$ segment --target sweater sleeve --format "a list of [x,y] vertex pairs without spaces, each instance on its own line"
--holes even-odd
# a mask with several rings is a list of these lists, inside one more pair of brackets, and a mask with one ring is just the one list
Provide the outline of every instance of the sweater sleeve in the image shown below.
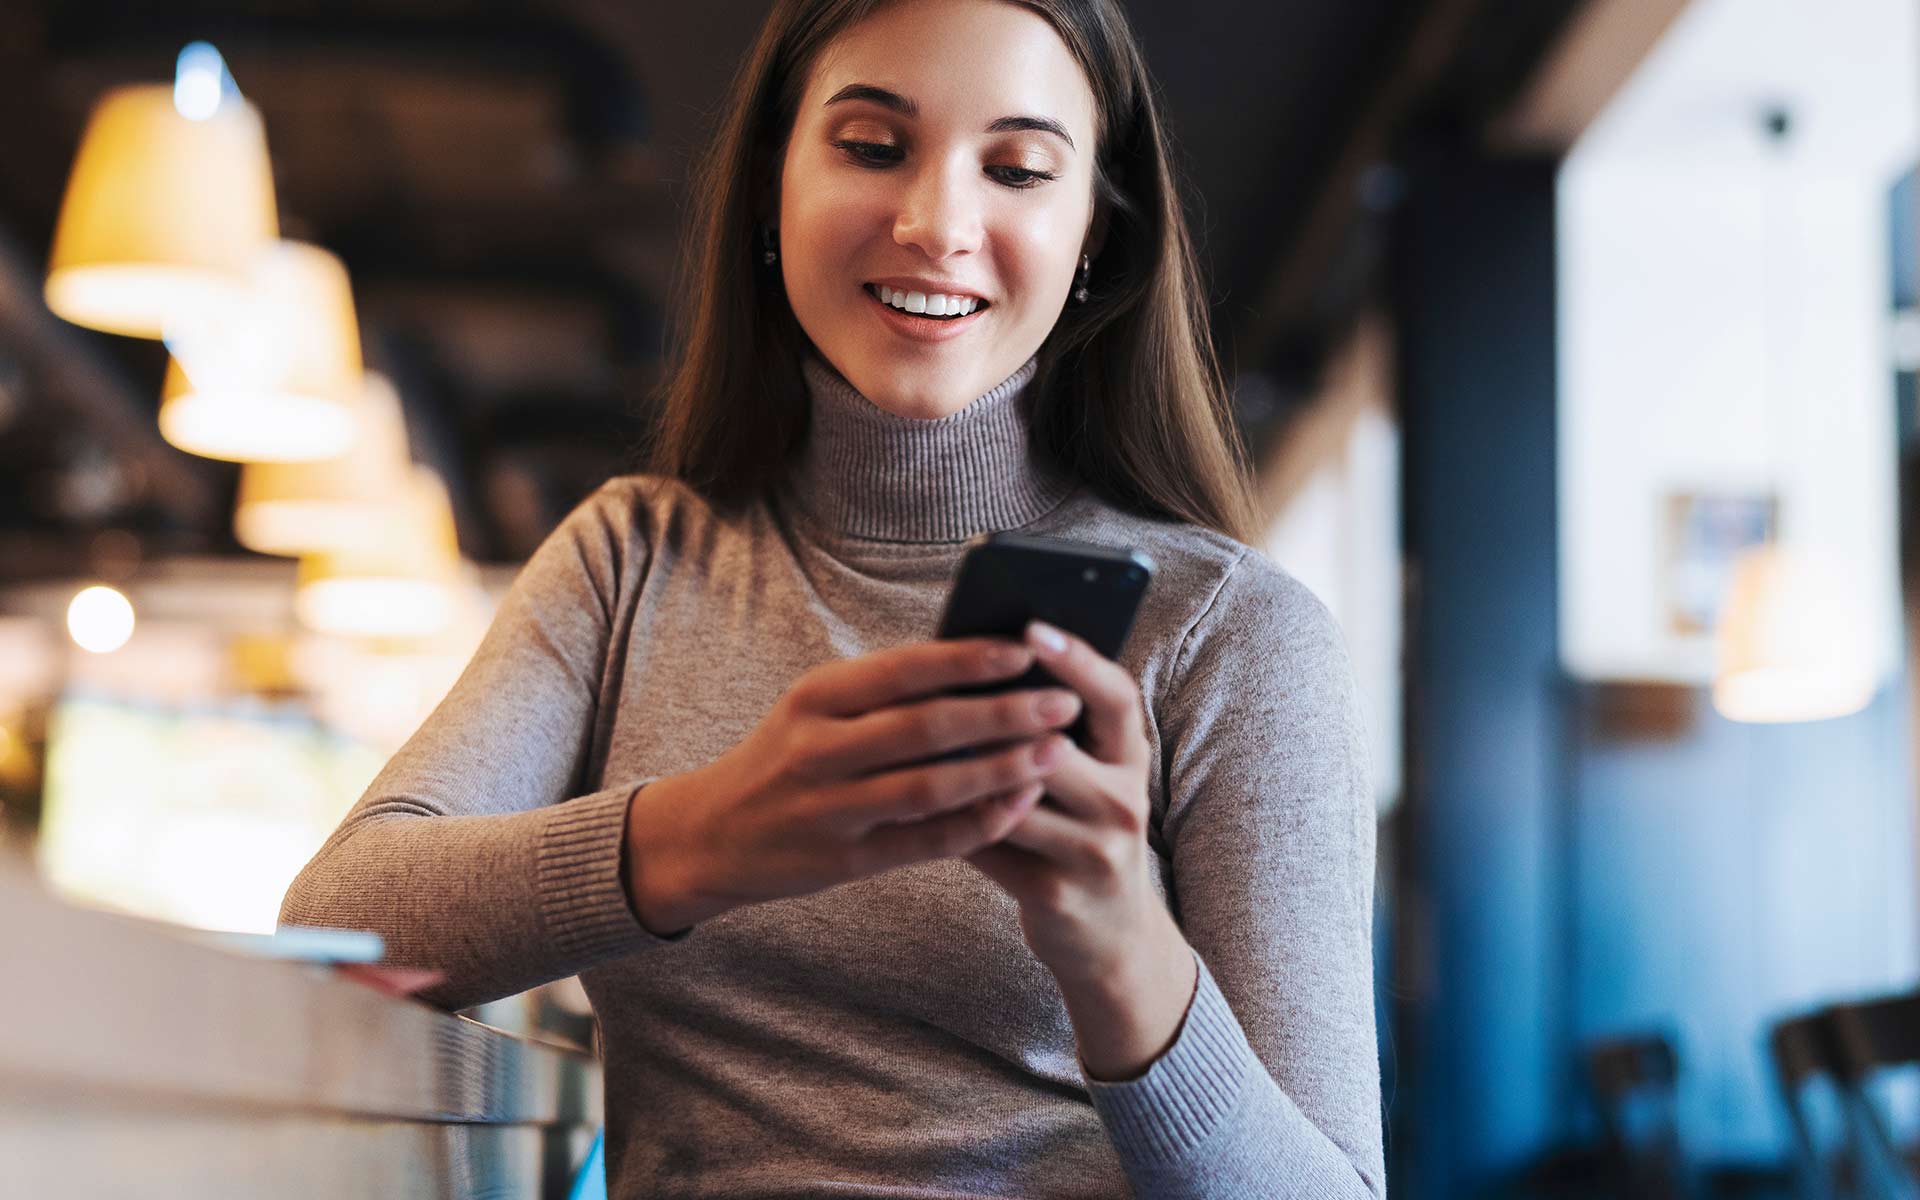
[[1378,1198],[1385,1194],[1378,1052],[1375,1039],[1371,945],[1375,823],[1365,740],[1352,670],[1338,626],[1319,599],[1255,550],[1233,566],[1208,609],[1189,631],[1160,722],[1169,801],[1163,830],[1171,858],[1173,905],[1198,964],[1197,988],[1172,1046],[1137,1079],[1088,1086],[1137,1195],[1165,1198],[1244,1197]]
[[646,567],[646,540],[636,534],[642,506],[615,480],[575,508],[533,554],[504,597],[482,642],[447,696],[386,765],[290,887],[280,910],[281,923],[364,929],[385,938],[388,964],[440,969],[447,978],[420,997],[448,1009],[464,1008],[579,972],[606,959],[688,936],[657,936],[639,922],[627,898],[621,870],[629,798],[649,780],[620,780],[600,791],[580,795],[620,590],[638,586]]

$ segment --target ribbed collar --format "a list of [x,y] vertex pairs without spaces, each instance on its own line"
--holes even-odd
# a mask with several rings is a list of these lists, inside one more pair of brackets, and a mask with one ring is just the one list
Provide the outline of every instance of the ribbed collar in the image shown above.
[[1073,488],[1070,480],[1041,460],[1030,445],[1027,398],[1038,360],[1032,357],[1007,379],[954,414],[938,419],[906,418],[874,405],[823,359],[809,353],[802,366],[811,413],[807,441],[787,485],[805,512],[829,532],[849,537],[900,542],[961,542],[981,532],[1022,526],[1054,509]]

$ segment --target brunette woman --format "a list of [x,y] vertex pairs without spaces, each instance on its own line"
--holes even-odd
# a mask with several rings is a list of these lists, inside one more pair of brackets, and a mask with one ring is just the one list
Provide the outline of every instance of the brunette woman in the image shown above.
[[[1351,669],[1334,621],[1308,591],[1246,543],[1257,534],[1151,80],[1115,0],[779,0],[737,78],[694,192],[682,339],[647,471],[611,480],[566,518],[520,573],[467,671],[292,886],[283,919],[378,930],[396,962],[446,970],[432,1001],[457,1008],[579,973],[602,1024],[610,1191],[617,1197],[1378,1197],[1385,1193],[1369,954],[1375,824]],[[1007,528],[1145,550],[1159,568],[1121,662],[1041,626],[1020,642],[931,638],[965,540]],[[949,688],[1020,675],[1038,658],[1064,687],[958,699]],[[1084,709],[1090,735],[1083,749],[1059,733]],[[962,745],[987,748],[977,757],[926,761]]]

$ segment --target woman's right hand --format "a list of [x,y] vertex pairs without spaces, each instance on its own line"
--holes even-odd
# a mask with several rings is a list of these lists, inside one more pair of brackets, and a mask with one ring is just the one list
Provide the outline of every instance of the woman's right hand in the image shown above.
[[[1067,737],[1057,731],[1075,720],[1082,702],[1070,688],[1050,687],[976,696],[941,695],[949,689],[1017,678],[1033,664],[1033,651],[1012,639],[974,638],[920,642],[824,664],[799,677],[745,740],[704,768],[654,781],[635,794],[628,816],[627,888],[643,925],[667,934],[745,904],[814,892],[910,863],[969,854],[1006,836],[1037,802]],[[924,762],[949,750],[1005,742],[971,757]]]

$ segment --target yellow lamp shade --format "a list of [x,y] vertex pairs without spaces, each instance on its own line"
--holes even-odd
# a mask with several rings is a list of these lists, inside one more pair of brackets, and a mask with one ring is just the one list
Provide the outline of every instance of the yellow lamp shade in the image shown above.
[[301,622],[317,632],[344,636],[409,638],[430,636],[445,630],[459,612],[463,564],[459,554],[451,506],[445,486],[430,468],[415,466],[411,471],[403,501],[373,537],[347,549],[302,557],[299,564],[295,608]]
[[256,109],[238,97],[225,100],[206,118],[192,121],[177,111],[171,84],[128,86],[109,92],[94,108],[70,174],[55,233],[45,291],[48,307],[70,322],[118,334],[159,339],[168,323],[219,303],[244,281],[254,253],[278,236],[274,190],[262,123]]
[[258,253],[250,266],[247,286],[236,303],[169,328],[170,360],[159,418],[161,434],[174,446],[207,457],[235,461],[311,461],[345,454],[355,435],[354,404],[365,384],[358,328],[347,272],[338,258],[319,246],[278,240]]
[[301,685],[294,667],[293,640],[282,633],[240,633],[230,638],[226,647],[227,682],[238,691],[251,694],[273,694],[299,691]]
[[349,550],[374,538],[402,505],[409,479],[410,459],[400,398],[386,377],[369,372],[353,408],[357,432],[347,454],[309,462],[250,462],[241,469],[234,533],[241,544],[260,553],[291,556]]
[[1746,551],[1735,560],[1729,598],[1717,630],[1718,668],[1713,688],[1713,704],[1723,716],[1737,721],[1777,723],[1826,719],[1855,713],[1869,704],[1877,684],[1867,637],[1868,621],[1856,582],[1850,591],[1845,573],[1816,555],[1768,545]]

